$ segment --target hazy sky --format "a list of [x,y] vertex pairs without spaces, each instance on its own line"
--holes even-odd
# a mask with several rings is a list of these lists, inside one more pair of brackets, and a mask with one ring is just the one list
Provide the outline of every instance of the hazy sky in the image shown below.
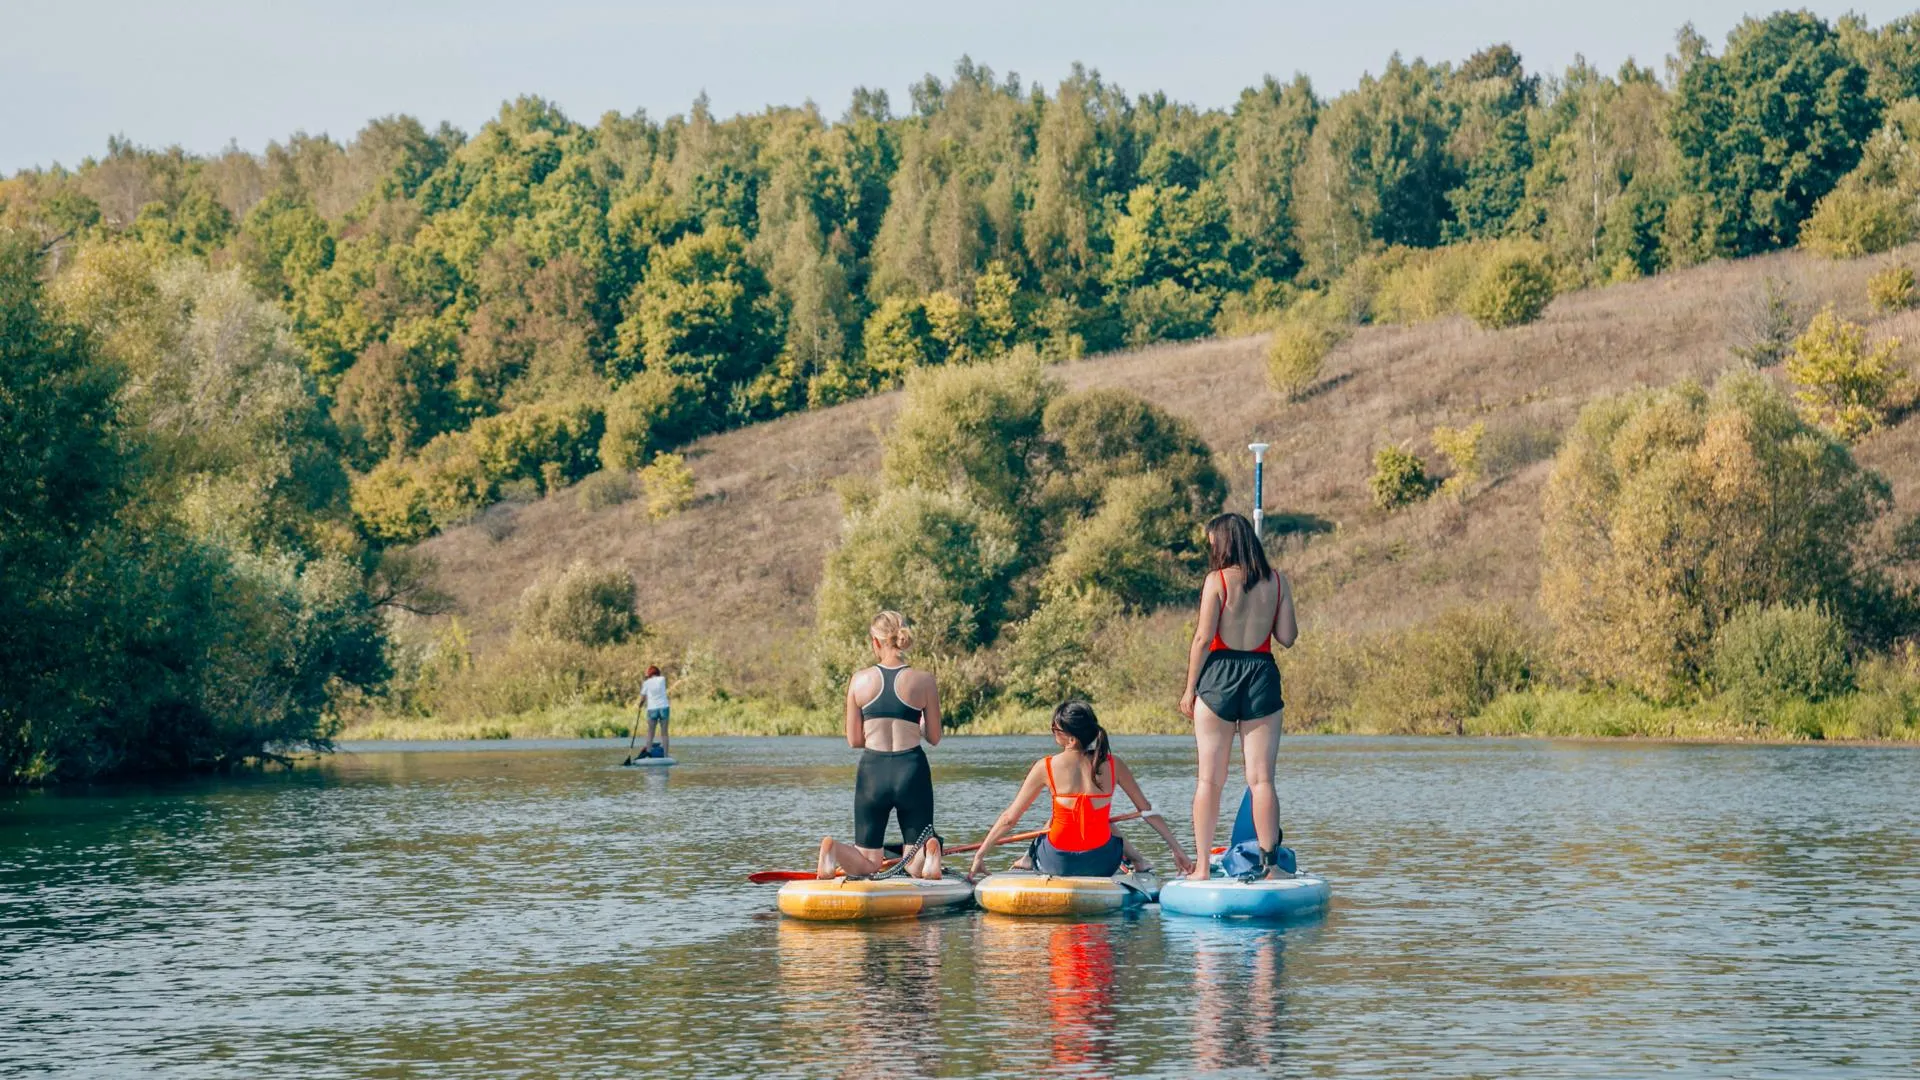
[[[1444,0],[1360,0],[1268,3],[1111,0],[954,0],[932,3],[821,0],[790,4],[728,0],[674,3],[596,0],[0,0],[0,173],[101,153],[108,135],[120,132],[140,144],[213,152],[232,140],[253,151],[298,129],[347,139],[370,117],[400,112],[473,130],[514,94],[535,93],[556,101],[576,120],[643,107],[658,119],[683,110],[704,89],[720,116],[811,99],[837,118],[855,85],[885,88],[901,111],[907,86],[929,71],[945,76],[963,53],[996,71],[1053,84],[1078,59],[1133,94],[1154,90],[1204,106],[1224,106],[1263,74],[1307,73],[1324,94],[1348,87],[1395,51],[1436,60],[1461,58],[1489,42],[1510,41],[1534,70],[1558,70],[1579,53],[1608,70],[1630,57],[1658,68],[1682,22],[1692,21],[1716,46],[1742,15],[1788,5],[1783,0]],[[1878,23],[1912,10],[1906,3],[1808,4],[1831,19],[1851,8]]]

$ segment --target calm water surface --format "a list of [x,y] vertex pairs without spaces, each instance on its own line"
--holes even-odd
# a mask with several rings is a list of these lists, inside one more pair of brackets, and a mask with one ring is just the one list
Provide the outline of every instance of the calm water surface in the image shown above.
[[[1073,924],[970,914],[880,927],[819,926],[780,919],[770,889],[743,882],[750,869],[801,864],[823,831],[848,832],[853,755],[832,740],[676,740],[677,769],[619,770],[624,744],[488,745],[447,750],[364,744],[290,775],[0,797],[0,1075],[129,1076],[1100,1075],[1893,1077],[1920,1074],[1920,752],[1897,748],[1675,746],[1301,737],[1282,745],[1283,813],[1290,843],[1336,886],[1335,908],[1321,920],[1280,928],[1225,925],[1146,912]],[[977,835],[1002,806],[1042,739],[955,739],[933,751],[941,818],[951,835]],[[1183,829],[1192,789],[1191,740],[1124,738],[1118,743],[1151,795]]]

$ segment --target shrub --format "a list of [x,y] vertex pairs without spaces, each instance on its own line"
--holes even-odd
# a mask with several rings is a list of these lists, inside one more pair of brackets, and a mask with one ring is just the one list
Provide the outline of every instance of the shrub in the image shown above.
[[637,612],[634,581],[630,572],[621,567],[596,567],[578,560],[562,572],[544,574],[522,592],[516,625],[520,633],[529,639],[568,642],[579,645],[600,646],[624,642],[639,632],[642,624]]
[[875,612],[887,609],[902,611],[912,622],[918,652],[926,656],[959,656],[991,641],[1009,600],[1012,571],[1019,553],[1012,525],[1005,517],[985,509],[959,492],[908,487],[883,490],[868,506],[847,514],[840,545],[828,555],[819,592],[816,697],[831,702],[841,689],[840,682],[866,657],[866,631]]
[[1093,513],[1100,505],[1109,484],[1117,478],[1153,471],[1184,496],[1188,514],[1207,517],[1217,512],[1227,492],[1226,482],[1213,463],[1210,449],[1189,421],[1171,414],[1129,391],[1103,387],[1064,395],[1047,402],[1042,420],[1048,466],[1039,499],[1043,517],[1052,522]]
[[1879,426],[1885,420],[1892,394],[1907,377],[1907,372],[1896,364],[1899,340],[1890,338],[1869,349],[1864,326],[1836,318],[1830,306],[1813,320],[1787,360],[1787,372],[1798,387],[1796,395],[1804,415],[1841,438],[1851,440]]
[[403,544],[417,542],[430,534],[433,527],[425,496],[412,471],[400,461],[391,459],[382,462],[369,472],[353,479],[350,497],[352,509],[369,537],[383,542]]
[[1915,305],[1915,273],[1909,266],[1895,265],[1876,272],[1868,280],[1868,299],[1874,310],[1889,313],[1903,311]]
[[1745,303],[1737,314],[1737,328],[1741,341],[1730,349],[1734,355],[1760,368],[1773,367],[1791,354],[1794,339],[1800,333],[1802,314],[1786,283],[1776,277],[1768,276],[1759,295]]
[[576,496],[581,508],[590,512],[602,510],[623,504],[634,496],[634,480],[632,474],[624,470],[602,470],[584,478],[577,487]]
[[1855,258],[1889,250],[1907,241],[1913,234],[1912,216],[1904,196],[1892,189],[1865,189],[1852,185],[1844,185],[1823,197],[1802,227],[1800,242],[1806,249],[1833,259]]
[[1094,698],[1091,688],[1098,659],[1094,645],[1098,633],[1121,615],[1122,605],[1112,594],[1098,588],[1059,592],[1012,630],[1003,686],[1015,699],[1031,707],[1049,707],[1070,698]]
[[693,503],[696,486],[695,476],[680,455],[669,453],[660,453],[639,474],[639,481],[646,495],[648,516],[655,520],[662,520],[685,509]]
[[1482,443],[1487,430],[1485,422],[1476,422],[1471,425],[1459,428],[1436,427],[1432,433],[1432,440],[1436,449],[1447,458],[1452,470],[1451,474],[1442,486],[1442,491],[1462,498],[1468,488],[1479,481],[1482,475]]
[[1129,345],[1143,345],[1155,342],[1185,340],[1204,336],[1211,331],[1215,304],[1213,296],[1206,291],[1189,289],[1173,281],[1164,279],[1128,290],[1122,297],[1120,307],[1126,330],[1126,340]]
[[1509,245],[1484,242],[1448,245],[1440,248],[1404,250],[1391,268],[1384,271],[1373,299],[1373,320],[1384,323],[1412,324],[1441,318],[1458,312],[1487,260],[1515,253]]
[[1122,598],[1130,608],[1150,608],[1182,597],[1191,591],[1193,579],[1205,570],[1205,548],[1201,532],[1202,522],[1194,513],[1191,501],[1164,478],[1151,472],[1120,477],[1109,483],[1098,511],[1069,528],[1059,551],[1048,567],[1045,582],[1050,593],[1075,592],[1096,589]]
[[1837,619],[1815,603],[1795,605],[1747,606],[1729,618],[1713,637],[1709,674],[1712,688],[1743,703],[1760,704],[1787,699],[1818,701],[1846,692],[1852,685],[1852,668],[1847,655],[1847,635]]
[[1843,445],[1805,422],[1777,387],[1756,372],[1726,374],[1710,394],[1693,383],[1599,400],[1585,407],[1555,461],[1542,502],[1542,605],[1555,625],[1557,646],[1576,672],[1660,698],[1686,691],[1704,667],[1713,635],[1735,613],[1751,603],[1823,602],[1845,620],[1870,619],[1872,598],[1885,593],[1885,581],[1865,563],[1863,545],[1869,529],[1891,504],[1887,482],[1857,465]]
[[1325,355],[1338,343],[1338,336],[1331,327],[1314,321],[1302,319],[1288,319],[1274,330],[1267,352],[1267,372],[1269,384],[1278,395],[1288,402],[1298,401],[1320,380]]
[[601,467],[611,470],[635,470],[654,453],[678,445],[698,435],[704,408],[698,383],[685,376],[651,370],[642,372],[618,387],[608,400],[598,452]]
[[972,366],[923,368],[909,375],[905,400],[887,438],[883,468],[885,482],[894,487],[919,486],[933,491],[956,487],[984,509],[1024,528],[1032,524],[1028,482],[1043,453],[1043,419],[1046,406],[1058,394],[1058,385],[1043,377],[1038,360],[1029,351],[1017,350],[1001,360]]
[[1391,511],[1422,500],[1432,492],[1433,485],[1420,458],[1403,448],[1390,446],[1378,450],[1374,457],[1374,471],[1368,482],[1376,507]]
[[1526,324],[1538,319],[1554,296],[1553,278],[1542,259],[1536,255],[1509,251],[1490,258],[1464,297],[1463,309],[1477,324],[1488,329],[1502,329]]
[[1380,732],[1461,733],[1467,721],[1502,695],[1529,687],[1540,664],[1540,646],[1532,630],[1509,609],[1455,608],[1422,626],[1383,635],[1367,642],[1349,703],[1336,711],[1336,718],[1347,728]]

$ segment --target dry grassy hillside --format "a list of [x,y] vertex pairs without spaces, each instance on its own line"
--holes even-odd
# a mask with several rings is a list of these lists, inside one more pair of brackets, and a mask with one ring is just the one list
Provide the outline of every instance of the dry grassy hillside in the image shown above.
[[[1262,336],[1160,347],[1090,359],[1054,369],[1069,387],[1114,386],[1134,391],[1195,423],[1233,482],[1232,506],[1245,508],[1252,494],[1248,441],[1270,441],[1268,513],[1297,516],[1285,563],[1296,578],[1305,627],[1381,628],[1412,622],[1465,599],[1503,601],[1532,614],[1537,590],[1539,497],[1554,444],[1585,401],[1602,393],[1711,375],[1735,362],[1730,352],[1767,276],[1783,279],[1809,310],[1831,301],[1848,317],[1869,321],[1864,282],[1885,258],[1838,264],[1791,253],[1709,266],[1558,298],[1539,323],[1492,333],[1456,317],[1410,327],[1366,327],[1330,356],[1325,382],[1305,401],[1284,405],[1265,384]],[[802,677],[823,555],[835,540],[839,518],[835,478],[878,470],[881,434],[898,406],[896,394],[703,439],[687,453],[700,485],[696,507],[663,523],[650,522],[638,501],[592,513],[566,491],[527,506],[497,505],[479,520],[426,543],[481,650],[505,640],[520,591],[543,569],[579,558],[627,564],[638,578],[642,615],[678,640],[710,642],[741,690],[774,690]],[[1372,508],[1365,483],[1375,448],[1403,441],[1431,459],[1430,430],[1485,420],[1496,480],[1462,505],[1443,499],[1392,517]],[[1857,452],[1893,482],[1901,515],[1920,507],[1920,417],[1866,439]],[[1920,312],[1883,319],[1873,328],[1920,344]],[[1169,630],[1185,615],[1166,613]]]

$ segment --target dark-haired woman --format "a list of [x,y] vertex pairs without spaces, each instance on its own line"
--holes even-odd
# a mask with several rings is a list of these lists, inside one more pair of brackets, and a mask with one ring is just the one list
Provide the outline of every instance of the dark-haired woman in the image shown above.
[[[1240,734],[1246,780],[1252,792],[1256,833],[1269,873],[1277,863],[1281,834],[1273,780],[1283,705],[1280,675],[1272,653],[1272,642],[1291,648],[1298,636],[1290,583],[1270,565],[1251,523],[1243,515],[1228,513],[1211,520],[1206,529],[1210,552],[1210,571],[1204,581],[1181,709],[1195,724],[1198,752],[1198,784],[1192,808],[1197,850],[1204,854],[1211,846],[1234,735]],[[1204,858],[1190,876],[1203,880],[1209,871]]]
[[1143,817],[1168,845],[1181,874],[1190,871],[1191,863],[1176,837],[1143,794],[1127,766],[1111,752],[1109,738],[1089,703],[1071,700],[1055,709],[1051,730],[1060,752],[1034,762],[1013,802],[996,820],[974,857],[968,876],[981,876],[987,853],[1015,827],[1043,790],[1050,792],[1051,817],[1047,836],[1036,839],[1021,862],[1047,875],[1109,877],[1117,872],[1123,859],[1142,872],[1149,869],[1136,849],[1110,829],[1111,803],[1116,788],[1124,791]]

